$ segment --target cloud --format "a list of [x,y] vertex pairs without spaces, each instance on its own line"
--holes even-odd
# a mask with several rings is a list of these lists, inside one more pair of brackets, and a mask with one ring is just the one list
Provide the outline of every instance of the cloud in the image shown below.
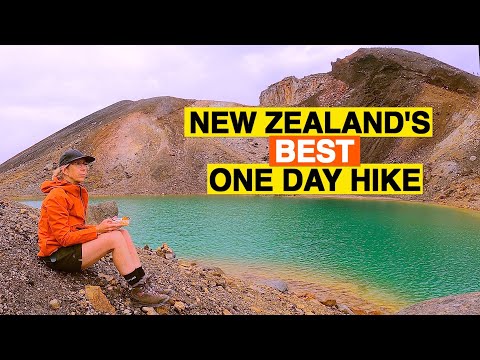
[[55,107],[35,107],[8,106],[0,108],[0,123],[2,127],[2,133],[7,134],[0,143],[0,164],[5,161],[68,125],[81,118],[90,114],[80,113],[78,108],[61,106]]
[[315,45],[308,45],[302,46],[296,45],[294,46],[286,46],[282,47],[272,46],[269,52],[260,47],[258,51],[247,54],[243,57],[242,69],[246,72],[258,75],[268,72],[276,72],[281,71],[293,76],[302,77],[314,73],[325,73],[331,71],[331,62],[343,57],[357,50],[361,46],[351,46],[347,45],[337,46]]

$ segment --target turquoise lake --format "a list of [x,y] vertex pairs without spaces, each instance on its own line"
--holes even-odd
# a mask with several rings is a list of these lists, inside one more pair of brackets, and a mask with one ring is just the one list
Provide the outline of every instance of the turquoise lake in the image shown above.
[[[260,272],[277,278],[296,279],[327,283],[354,284],[359,295],[405,305],[431,298],[480,290],[480,217],[478,213],[437,206],[392,201],[266,196],[204,196],[118,197],[91,197],[91,204],[111,200],[117,201],[120,216],[129,216],[131,220],[128,228],[137,246],[155,249],[165,242],[174,250],[178,258],[202,261],[219,266]],[[40,207],[41,201],[21,201],[28,205]]]

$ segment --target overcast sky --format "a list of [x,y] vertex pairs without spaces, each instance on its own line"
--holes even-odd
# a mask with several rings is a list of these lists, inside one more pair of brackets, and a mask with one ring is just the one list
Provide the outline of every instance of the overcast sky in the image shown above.
[[[2,140],[0,144],[0,164],[57,131],[90,114],[121,100],[136,100],[161,96],[206,100],[230,101],[253,106],[259,105],[259,94],[270,85],[288,76],[304,77],[311,74],[331,72],[331,62],[349,55],[361,47],[371,47],[367,45],[340,46],[323,45],[188,45],[176,46],[172,45],[120,46],[106,45],[10,46],[2,45],[0,49],[0,122],[2,126]],[[433,45],[417,46],[387,45],[415,51],[434,58],[473,74],[480,74],[478,45]]]

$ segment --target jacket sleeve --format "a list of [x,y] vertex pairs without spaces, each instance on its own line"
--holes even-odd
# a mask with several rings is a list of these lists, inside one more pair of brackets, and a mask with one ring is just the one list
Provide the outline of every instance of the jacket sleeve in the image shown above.
[[54,197],[47,197],[45,200],[45,206],[47,211],[48,223],[56,240],[63,246],[68,246],[76,244],[83,243],[96,239],[98,236],[95,225],[81,230],[72,231],[69,224],[69,216],[66,198],[59,196]]

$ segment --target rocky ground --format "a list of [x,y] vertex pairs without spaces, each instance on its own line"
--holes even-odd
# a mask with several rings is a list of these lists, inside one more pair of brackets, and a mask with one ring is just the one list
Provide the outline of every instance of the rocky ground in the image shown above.
[[172,249],[167,246],[155,250],[148,248],[138,249],[144,268],[155,277],[158,286],[173,289],[174,294],[168,304],[160,307],[152,308],[135,306],[130,300],[127,283],[118,273],[109,255],[102,259],[95,265],[81,273],[75,274],[54,271],[47,267],[37,259],[37,226],[39,210],[14,201],[0,200],[0,315],[97,315],[101,314],[132,315],[175,315],[179,314],[194,315],[253,315],[257,314],[300,315],[341,315],[354,313],[346,305],[338,303],[335,299],[317,299],[312,293],[294,293],[287,291],[280,280],[269,285],[263,285],[228,276],[219,268],[197,264],[173,257]]
[[[140,307],[130,301],[127,283],[114,266],[109,254],[92,267],[80,273],[67,273],[51,270],[37,259],[37,229],[39,210],[16,201],[0,199],[0,315],[388,315],[392,314],[407,315],[451,315],[480,314],[480,293],[463,294],[434,299],[411,305],[398,311],[383,307],[350,294],[322,286],[284,281],[280,279],[263,279],[251,274],[242,277],[228,275],[220,268],[177,258],[173,250],[166,243],[156,250],[147,246],[137,249],[144,268],[155,278],[156,286],[171,289],[175,291],[168,304],[160,307]],[[104,207],[99,212],[117,210]]]

